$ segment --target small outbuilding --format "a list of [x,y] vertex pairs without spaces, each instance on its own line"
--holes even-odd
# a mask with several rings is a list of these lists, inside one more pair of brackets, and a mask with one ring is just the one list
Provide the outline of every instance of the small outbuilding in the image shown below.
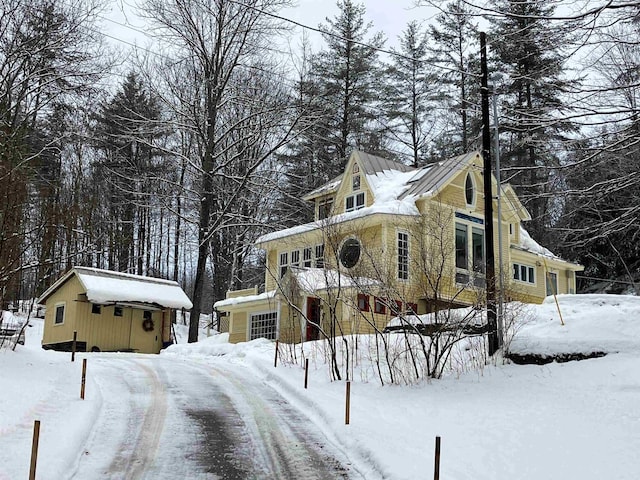
[[173,309],[191,309],[192,303],[177,282],[168,280],[86,267],[74,267],[60,278],[41,295],[38,302],[46,305],[46,310],[42,346],[46,349],[70,351],[74,333],[77,332],[77,351],[127,351],[143,353],[157,353],[165,346],[171,343],[171,314]]

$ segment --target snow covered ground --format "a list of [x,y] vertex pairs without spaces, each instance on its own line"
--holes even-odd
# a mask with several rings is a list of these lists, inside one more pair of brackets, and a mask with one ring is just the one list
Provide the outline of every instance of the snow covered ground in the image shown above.
[[[329,447],[344,453],[353,467],[366,478],[415,479],[433,478],[434,436],[442,436],[441,478],[482,480],[599,479],[636,479],[640,470],[640,333],[640,297],[584,295],[559,297],[560,311],[565,324],[561,326],[559,312],[553,299],[524,313],[527,323],[517,332],[511,350],[524,354],[539,354],[607,352],[605,357],[575,362],[520,366],[500,363],[469,373],[461,373],[416,386],[380,386],[372,377],[368,383],[357,377],[351,386],[351,425],[344,425],[345,382],[331,382],[319,347],[304,344],[310,362],[309,389],[304,389],[304,372],[298,365],[280,364],[274,369],[274,344],[264,339],[237,345],[227,344],[225,334],[202,339],[198,344],[172,346],[156,358],[198,368],[207,366],[278,391],[292,406],[308,414],[310,424],[327,438]],[[42,322],[32,319],[25,347],[0,352],[0,480],[27,478],[34,419],[42,420],[38,470],[38,479],[71,479],[86,447],[96,433],[94,425],[101,412],[121,404],[136,406],[122,389],[109,390],[108,380],[99,389],[89,371],[86,400],[79,400],[81,359],[86,355],[92,365],[91,354],[82,354],[71,364],[69,354],[41,351]],[[117,432],[127,417],[116,413],[108,431]],[[91,455],[110,456],[109,448]]]

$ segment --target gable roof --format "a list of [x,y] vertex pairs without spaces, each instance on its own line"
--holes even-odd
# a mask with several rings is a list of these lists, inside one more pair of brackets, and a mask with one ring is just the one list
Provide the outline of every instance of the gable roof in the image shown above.
[[416,197],[429,194],[433,194],[442,189],[461,169],[474,160],[482,161],[479,152],[475,151],[445,160],[427,165],[421,168],[424,174],[416,177],[409,182],[409,187],[401,194],[399,198],[405,198],[411,196]]
[[75,274],[84,289],[88,300],[93,303],[100,304],[125,303],[155,305],[167,308],[183,308],[188,309],[192,308],[192,303],[177,282],[168,280],[87,267],[73,267],[42,294],[37,302],[43,302],[56,291]]

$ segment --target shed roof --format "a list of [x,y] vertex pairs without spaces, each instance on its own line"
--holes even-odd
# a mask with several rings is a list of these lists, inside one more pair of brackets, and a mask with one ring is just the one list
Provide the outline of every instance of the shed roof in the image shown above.
[[156,305],[166,308],[184,308],[188,309],[192,308],[192,303],[178,283],[174,281],[87,267],[74,267],[58,280],[41,295],[38,301],[43,302],[56,291],[74,275],[78,278],[90,302],[98,304],[126,303]]

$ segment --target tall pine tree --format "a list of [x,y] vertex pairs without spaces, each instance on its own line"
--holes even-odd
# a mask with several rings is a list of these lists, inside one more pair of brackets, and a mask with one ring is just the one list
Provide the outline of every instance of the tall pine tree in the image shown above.
[[437,103],[440,93],[434,69],[428,65],[428,37],[426,32],[417,21],[411,21],[399,38],[400,46],[387,69],[387,80],[383,102],[386,119],[385,131],[392,142],[397,142],[410,156],[412,165],[416,167],[425,163],[430,142],[436,131]]
[[345,160],[351,149],[358,148],[370,151],[374,153],[381,148],[380,135],[375,122],[378,113],[374,107],[377,96],[377,85],[381,71],[378,56],[378,49],[384,45],[383,35],[379,33],[368,36],[372,24],[364,20],[365,10],[364,5],[348,0],[339,0],[337,4],[340,10],[339,14],[333,19],[326,18],[327,25],[321,28],[326,32],[323,36],[328,48],[322,51],[313,59],[312,78],[318,87],[322,101],[325,138],[322,139],[325,151],[324,155],[328,163],[325,167],[324,177],[328,179],[341,173]]
[[529,228],[535,239],[544,242],[547,238],[548,232],[558,208],[553,199],[560,184],[555,168],[561,163],[562,148],[561,143],[574,128],[572,123],[564,119],[567,109],[563,102],[562,93],[568,90],[570,83],[564,76],[564,59],[560,49],[567,41],[568,33],[561,24],[555,24],[548,20],[554,13],[554,5],[547,0],[539,0],[524,2],[513,0],[494,0],[494,6],[502,15],[491,17],[490,50],[493,54],[494,70],[505,75],[501,93],[501,156],[503,168],[503,179],[513,184],[533,218]]

